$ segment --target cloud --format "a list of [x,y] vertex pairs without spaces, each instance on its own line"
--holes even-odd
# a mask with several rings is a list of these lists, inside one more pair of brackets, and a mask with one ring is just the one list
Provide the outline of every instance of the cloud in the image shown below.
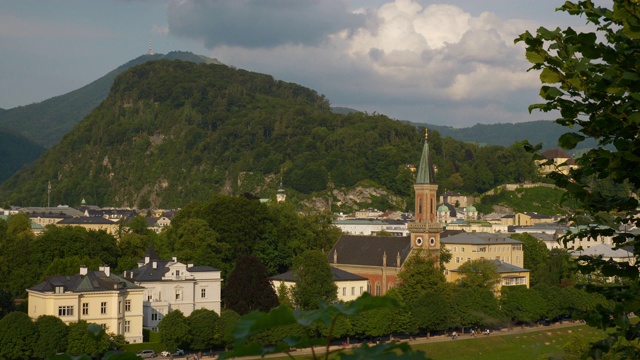
[[213,48],[220,46],[235,46],[251,48],[271,48],[286,44],[313,46],[320,44],[331,34],[360,27],[364,21],[364,15],[349,12],[345,1],[335,0],[314,1],[310,0],[279,0],[275,1],[253,0],[213,1],[175,0],[168,4],[168,20],[170,33],[178,36],[202,39],[206,47]]
[[332,104],[383,113],[395,118],[418,121],[424,120],[437,124],[466,124],[536,120],[527,113],[527,104],[537,101],[539,83],[535,72],[525,72],[528,67],[521,44],[514,45],[513,39],[526,29],[535,29],[539,24],[520,19],[504,19],[492,12],[483,12],[473,15],[459,7],[448,4],[433,4],[425,7],[413,0],[398,0],[373,8],[348,9],[343,2],[262,1],[202,2],[187,0],[174,0],[168,7],[170,35],[199,39],[212,51],[209,55],[233,66],[270,74],[279,79],[299,83],[326,95]]
[[114,37],[116,33],[109,30],[100,29],[89,26],[80,26],[65,24],[60,24],[18,16],[8,13],[0,14],[0,38],[25,39],[51,39],[55,38],[78,39],[101,39]]

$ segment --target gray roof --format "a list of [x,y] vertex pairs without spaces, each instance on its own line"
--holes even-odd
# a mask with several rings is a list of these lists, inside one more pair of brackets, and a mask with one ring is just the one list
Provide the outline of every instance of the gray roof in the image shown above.
[[416,179],[416,184],[435,184],[435,173],[430,161],[429,145],[425,133],[425,139],[422,153],[421,158],[418,169]]
[[[356,281],[367,280],[367,278],[333,267],[330,267],[332,272],[332,281]],[[288,272],[270,277],[271,280],[278,280],[292,282],[296,282],[296,277],[293,271],[288,271]]]
[[69,276],[61,275],[57,275],[45,278],[45,281],[28,289],[29,290],[40,292],[54,292],[56,286],[63,286],[65,291],[82,292],[117,290],[122,288],[129,289],[142,289],[142,288],[123,278],[113,274],[107,275],[102,271],[88,271],[86,275],[82,275],[78,274]]
[[116,223],[102,217],[86,217],[81,217],[66,218],[57,223],[58,224],[68,225],[79,224],[104,224],[115,225]]
[[579,256],[583,255],[595,257],[601,255],[604,259],[617,258],[624,258],[633,259],[634,255],[633,253],[624,249],[614,249],[613,245],[604,244],[600,244],[586,249],[573,251],[572,254],[574,256]]
[[45,212],[62,213],[68,216],[84,216],[84,214],[76,209],[66,206],[59,206],[55,207],[21,207],[15,208],[20,212],[31,213],[35,212],[40,213]]
[[[124,272],[124,277],[133,281],[138,282],[163,281],[161,280],[169,270],[168,265],[176,263],[172,260],[157,260],[157,256],[154,249],[150,246],[147,252],[146,256],[150,256],[150,261],[134,270],[128,270]],[[207,266],[193,266],[186,269],[188,273],[199,272],[220,271],[220,270]],[[152,267],[154,262],[156,263],[156,268]],[[137,263],[144,263],[143,259]]]
[[334,255],[337,251],[337,264],[361,265],[370,266],[383,266],[383,256],[386,252],[388,266],[396,266],[397,256],[399,253],[402,265],[410,253],[411,249],[411,238],[406,236],[399,237],[360,236],[356,235],[342,235],[338,241],[327,255],[330,264],[334,264]]
[[484,245],[514,244],[521,244],[521,242],[516,240],[512,239],[505,235],[493,233],[483,233],[479,232],[473,233],[464,232],[455,235],[449,236],[445,238],[441,238],[441,243],[446,244],[461,244]]
[[[496,259],[492,259],[489,261],[491,261],[496,265],[498,272],[502,274],[502,273],[523,272],[530,272],[530,270],[519,267]],[[454,272],[456,272],[459,270],[457,269],[455,269],[450,271]]]

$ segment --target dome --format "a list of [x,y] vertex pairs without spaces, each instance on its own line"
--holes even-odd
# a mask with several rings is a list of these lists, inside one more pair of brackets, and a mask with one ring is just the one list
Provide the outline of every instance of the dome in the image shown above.
[[473,205],[469,205],[465,210],[467,211],[465,212],[477,212],[477,210]]
[[449,210],[449,208],[444,204],[440,205],[437,209],[437,212],[448,212]]

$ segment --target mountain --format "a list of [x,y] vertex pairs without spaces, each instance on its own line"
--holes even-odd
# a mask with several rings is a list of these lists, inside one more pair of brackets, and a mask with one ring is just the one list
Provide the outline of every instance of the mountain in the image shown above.
[[[328,101],[313,90],[294,84],[276,80],[271,76],[214,64],[196,64],[192,62],[159,60],[135,66],[118,76],[105,100],[31,166],[20,171],[0,186],[0,203],[39,205],[46,202],[46,183],[52,181],[51,203],[78,204],[82,198],[99,206],[179,207],[196,200],[205,201],[215,194],[240,195],[248,192],[261,197],[274,197],[281,180],[287,190],[287,200],[307,207],[346,211],[348,206],[360,207],[359,201],[382,208],[404,208],[412,193],[413,175],[408,164],[416,164],[420,158],[424,133],[412,125],[377,114],[370,115],[360,112],[345,114],[332,114]],[[518,147],[483,147],[442,138],[434,130],[429,136],[442,187],[481,193],[501,183],[530,180],[535,173],[531,158]]]
[[21,134],[36,143],[44,147],[49,148],[56,144],[59,140],[106,98],[115,78],[124,71],[132,67],[148,61],[165,59],[172,60],[176,59],[198,63],[221,63],[217,60],[187,52],[171,52],[166,54],[143,55],[120,66],[102,77],[83,87],[65,94],[51,98],[41,102],[0,111],[0,127],[8,129]]
[[[530,122],[516,123],[492,124],[477,124],[471,127],[463,128],[455,128],[447,126],[427,125],[430,129],[436,130],[444,137],[449,136],[459,141],[475,143],[485,145],[492,145],[509,146],[517,142],[528,140],[533,145],[542,144],[543,149],[550,149],[558,147],[557,143],[559,136],[571,130],[567,127],[562,126],[552,121],[539,120]],[[596,141],[589,139],[578,145],[582,148],[590,148],[596,146]],[[417,126],[424,126],[426,124],[412,123]]]
[[30,163],[37,159],[44,150],[44,148],[24,137],[5,129],[0,129],[0,160],[0,183],[7,179],[23,166],[25,164]]

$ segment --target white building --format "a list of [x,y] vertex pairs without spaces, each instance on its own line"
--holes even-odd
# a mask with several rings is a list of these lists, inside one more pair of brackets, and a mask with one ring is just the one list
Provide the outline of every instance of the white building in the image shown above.
[[344,234],[355,235],[375,235],[383,230],[393,236],[407,236],[409,232],[405,221],[399,220],[389,220],[367,219],[346,219],[344,220],[334,220],[333,225],[341,229]]
[[[364,277],[350,273],[346,271],[332,267],[331,268],[333,280],[337,287],[337,297],[339,301],[347,302],[348,301],[354,300],[361,296],[363,293],[368,291],[368,279]],[[295,285],[296,281],[295,274],[290,271],[285,273],[271,277],[270,280],[273,287],[277,294],[279,288],[283,283],[289,290]]]
[[215,311],[220,315],[221,297],[221,271],[208,266],[196,266],[179,262],[175,256],[170,260],[160,260],[151,246],[143,260],[139,261],[137,269],[124,272],[123,277],[145,288],[143,301],[144,313],[144,328],[156,330],[160,320],[171,310],[179,310],[186,316],[190,315],[194,310],[203,308]]

